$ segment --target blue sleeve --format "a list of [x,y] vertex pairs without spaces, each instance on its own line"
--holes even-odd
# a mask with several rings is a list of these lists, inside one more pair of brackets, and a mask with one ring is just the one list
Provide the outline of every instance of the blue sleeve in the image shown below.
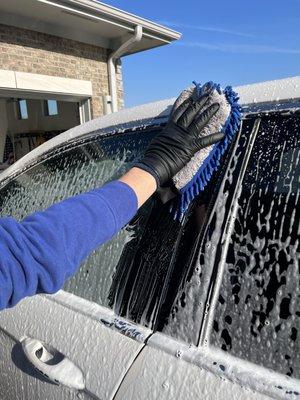
[[117,181],[105,185],[101,188],[68,199],[52,206],[44,211],[35,213],[18,222],[12,218],[0,218],[0,309],[13,306],[23,298],[39,293],[53,293],[57,291],[63,286],[66,279],[73,275],[78,267],[87,256],[100,245],[114,236],[133,217],[137,210],[137,198],[135,193],[127,184]]

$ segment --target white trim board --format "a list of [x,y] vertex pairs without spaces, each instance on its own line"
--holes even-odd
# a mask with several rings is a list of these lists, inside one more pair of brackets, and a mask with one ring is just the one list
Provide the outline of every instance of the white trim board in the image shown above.
[[92,96],[92,83],[89,81],[52,76],[7,70],[0,70],[0,96],[21,97],[28,98],[47,98],[54,97],[58,99],[75,101],[74,99],[79,100],[88,98]]

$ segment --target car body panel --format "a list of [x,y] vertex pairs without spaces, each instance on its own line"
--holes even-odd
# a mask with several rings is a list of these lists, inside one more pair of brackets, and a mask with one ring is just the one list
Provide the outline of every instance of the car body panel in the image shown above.
[[[123,383],[116,396],[115,400],[140,398],[145,399],[165,398],[192,399],[267,399],[271,398],[278,399],[291,399],[295,400],[299,398],[300,382],[283,375],[230,355],[212,346],[196,347],[173,339],[157,331],[149,339],[146,346],[141,352],[135,364],[129,371]],[[138,392],[141,397],[136,397]]]
[[194,359],[192,363],[183,358],[186,353],[191,353],[195,358],[195,352],[193,355],[193,349],[171,341],[168,344],[169,338],[164,338],[164,343],[167,345],[169,352],[166,352],[166,347],[164,347],[162,341],[158,339],[157,348],[154,341],[150,341],[140,354],[134,365],[130,370],[122,384],[114,400],[132,399],[151,400],[158,399],[162,400],[177,399],[222,400],[226,399],[237,400],[267,400],[271,397],[258,393],[256,390],[250,389],[248,385],[242,386],[229,380],[226,376],[222,374],[223,364],[218,365],[219,370],[218,373],[212,373],[203,362],[197,366]]
[[77,392],[72,392],[66,387],[50,384],[40,376],[39,377],[31,365],[27,365],[25,356],[22,352],[20,342],[11,337],[9,333],[1,329],[0,330],[0,344],[1,348],[0,367],[1,374],[0,387],[0,398],[4,400],[15,399],[19,400],[38,399],[47,399],[51,400],[64,399],[75,400],[79,398]]
[[[88,391],[102,399],[111,399],[129,368],[143,347],[144,342],[150,333],[144,327],[136,328],[120,318],[116,319],[111,311],[96,304],[67,293],[60,292],[53,296],[38,295],[24,300],[11,310],[5,310],[0,313],[0,328],[2,343],[5,347],[6,357],[1,369],[1,374],[6,370],[15,370],[14,359],[22,357],[22,349],[17,345],[25,336],[37,339],[52,346],[69,358],[80,368],[85,377]],[[57,400],[59,391],[66,393],[64,389],[40,380],[40,375],[35,373],[33,377],[27,373],[32,370],[26,361],[23,365],[27,372],[22,378],[14,381],[12,391],[22,393],[23,399],[37,398],[44,398]],[[1,383],[0,387],[1,399],[18,398],[9,396],[9,392],[4,393],[6,386]],[[4,332],[8,332],[9,344],[2,341]],[[34,390],[40,390],[40,397],[33,396]],[[1,382],[7,382],[2,375]],[[9,357],[9,353],[14,354],[14,358]]]

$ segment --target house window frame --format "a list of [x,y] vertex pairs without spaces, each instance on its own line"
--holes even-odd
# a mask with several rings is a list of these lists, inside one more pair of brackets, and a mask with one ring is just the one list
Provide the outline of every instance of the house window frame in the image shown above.
[[[16,106],[17,118],[20,120],[27,120],[29,119],[29,115],[28,108],[27,100],[25,99],[18,98],[16,102]],[[25,112],[25,116],[22,109],[22,105],[20,104],[25,104],[26,109]]]
[[[59,116],[59,103],[57,99],[46,99],[43,101],[44,111],[44,116],[47,117],[55,117]],[[54,113],[50,112],[49,102],[55,102],[56,106],[56,112]]]

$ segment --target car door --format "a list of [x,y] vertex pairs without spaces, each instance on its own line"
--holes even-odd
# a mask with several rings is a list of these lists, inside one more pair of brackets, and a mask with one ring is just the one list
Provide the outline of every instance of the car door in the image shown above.
[[[82,266],[74,277],[67,282],[63,290],[52,296],[40,295],[25,299],[13,308],[0,312],[0,398],[4,400],[11,399],[73,399],[77,398],[112,399],[127,371],[143,347],[152,330],[145,327],[136,325],[118,317],[110,306],[109,295],[115,270],[125,246],[130,244],[139,229],[143,228],[142,224],[134,221],[114,238],[92,254]],[[29,167],[16,173],[14,177],[3,182],[0,188],[0,202],[1,216],[12,216],[19,219],[32,212],[43,209],[57,201],[102,185],[106,181],[114,178],[124,172],[141,153],[156,132],[151,130],[138,133],[128,133],[103,137],[97,132],[85,139],[81,139],[54,149],[31,163]],[[85,390],[78,385],[77,366],[83,375],[85,382]],[[67,358],[72,366],[67,376],[61,360]],[[26,355],[23,350],[25,339],[30,340]],[[146,216],[150,203],[140,211]],[[59,384],[66,381],[71,389]],[[49,351],[53,356],[48,359]]]
[[261,118],[259,127],[250,142],[251,152],[244,163],[240,177],[240,188],[233,201],[233,209],[228,221],[228,231],[223,253],[224,267],[220,277],[220,284],[217,288],[219,297],[225,301],[214,301],[216,294],[210,298],[215,307],[209,318],[212,323],[207,325],[213,326],[210,336],[212,345],[222,349],[234,356],[276,372],[290,384],[296,386],[294,390],[285,389],[283,384],[277,383],[276,388],[283,398],[299,396],[300,372],[300,343],[298,335],[300,327],[300,272],[299,268],[300,250],[300,234],[299,230],[300,212],[300,171],[299,167],[300,147],[300,122],[299,113],[288,115],[273,115]]
[[[152,399],[193,399],[298,399],[300,394],[299,330],[300,326],[299,213],[300,184],[299,179],[300,140],[299,129],[299,114],[285,116],[280,114],[246,119],[237,141],[232,148],[230,158],[223,161],[224,170],[191,206],[185,220],[177,231],[175,243],[171,238],[177,225],[172,225],[165,237],[159,235],[159,226],[154,229],[157,233],[154,269],[151,270],[151,257],[145,252],[137,257],[134,268],[143,276],[141,258],[147,259],[150,269],[147,290],[153,297],[144,302],[136,289],[134,302],[131,296],[121,293],[119,307],[121,314],[126,314],[152,328],[154,332],[128,372],[114,400],[129,398]],[[142,287],[143,278],[135,283],[136,288]],[[164,287],[165,293],[161,296],[162,290],[156,290],[157,286]],[[159,216],[159,225],[166,222]],[[164,240],[160,248],[157,243]]]

